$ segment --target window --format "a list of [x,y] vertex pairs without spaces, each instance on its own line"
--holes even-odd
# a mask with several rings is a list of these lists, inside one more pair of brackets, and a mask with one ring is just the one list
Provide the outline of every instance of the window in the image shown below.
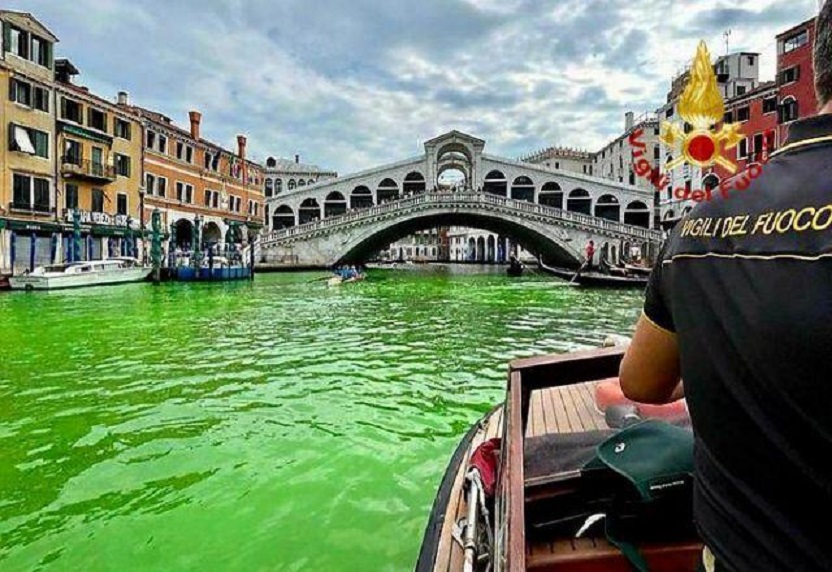
[[162,153],[167,153],[167,137],[163,135],[159,134],[158,139],[158,151]]
[[115,124],[114,131],[114,136],[127,140],[131,140],[131,126],[130,122],[124,120],[116,117],[114,124]]
[[203,155],[204,159],[204,161],[203,165],[205,169],[209,169],[211,165],[212,159],[211,155],[209,152],[205,151]]
[[146,172],[145,190],[147,194],[153,195],[155,190],[155,185],[156,179],[155,175]]
[[724,115],[723,119],[724,123],[728,124],[733,122],[733,112],[731,111],[727,111]]
[[737,120],[741,122],[749,120],[750,115],[749,106],[745,106],[737,109]]
[[106,115],[103,111],[96,109],[92,108],[88,108],[88,126],[94,129],[101,131],[107,131],[107,119]]
[[212,201],[212,205],[210,205],[214,208],[219,208],[219,193],[220,192],[216,191],[213,194]]
[[13,200],[12,207],[20,209],[31,210],[38,212],[51,212],[50,197],[50,183],[48,179],[36,178],[27,175],[13,174]]
[[72,164],[80,166],[83,158],[81,143],[67,138],[64,143],[64,156],[62,162],[66,164]]
[[11,101],[30,107],[32,106],[32,85],[15,78],[10,79],[10,93],[9,97]]
[[65,184],[65,209],[70,210],[78,208],[78,189],[77,185],[71,184]]
[[176,155],[177,159],[182,160],[184,157],[184,144],[181,142],[177,141],[176,144]]
[[786,53],[790,52],[807,43],[808,43],[808,30],[804,30],[784,40],[783,45],[782,53]]
[[178,201],[183,201],[184,195],[184,183],[180,182],[176,182],[176,196]]
[[104,204],[105,198],[104,191],[100,189],[92,189],[92,206],[91,210],[95,212],[104,213]]
[[119,176],[130,177],[131,175],[131,161],[129,156],[124,155],[116,153],[114,157],[116,172]]
[[798,101],[792,97],[788,97],[781,105],[780,110],[780,123],[784,123],[793,121],[799,118]]
[[777,100],[776,95],[775,97],[771,97],[763,99],[762,109],[764,114],[775,112],[777,108]]
[[555,164],[555,169],[560,169],[560,165],[559,162],[556,161]]
[[187,163],[193,163],[193,148],[189,146],[187,147],[186,148],[185,159]]
[[800,76],[800,66],[799,65],[783,70],[780,74],[780,85],[792,83],[798,81]]
[[49,158],[49,135],[48,133],[33,129],[29,129],[30,137],[34,145],[36,157]]
[[180,182],[176,182],[176,187],[177,199],[181,202],[189,203],[193,203],[193,196],[194,186]]
[[13,26],[6,24],[6,30],[3,30],[8,38],[4,38],[4,43],[7,44],[9,52],[25,59],[29,59],[29,34],[22,30]]
[[212,198],[212,191],[208,190],[205,190],[204,195],[204,205],[207,206],[211,206]]
[[123,193],[117,193],[117,215],[128,215],[128,198],[127,194]]
[[755,57],[752,55],[748,55],[747,58],[748,65],[753,66],[755,63]]
[[635,173],[632,171],[630,171],[629,176],[629,184],[631,185],[635,185]]
[[38,110],[43,111],[48,113],[50,109],[49,98],[50,92],[46,89],[38,87],[35,87],[33,91],[34,96],[33,107]]
[[46,67],[51,69],[51,47],[50,43],[36,36],[32,36],[32,47],[31,60],[41,66]]
[[746,137],[740,141],[738,148],[737,157],[740,158],[746,158],[748,154],[748,141]]
[[674,113],[673,107],[672,106],[666,110],[666,118],[672,117]]
[[763,136],[762,132],[754,135],[753,140],[753,150],[755,160],[759,160],[762,158]]
[[655,160],[659,160],[660,158],[660,148],[658,145],[654,145],[653,150],[654,161]]
[[156,133],[152,131],[148,131],[146,137],[146,148],[150,149],[154,149],[155,147],[156,137]]
[[158,177],[157,182],[157,196],[164,198],[166,197],[167,179],[163,177]]
[[73,100],[62,97],[62,107],[61,114],[62,118],[79,124],[83,124],[82,107],[80,103]]
[[736,87],[736,96],[743,95],[746,93],[746,87],[744,86],[739,85],[737,86]]

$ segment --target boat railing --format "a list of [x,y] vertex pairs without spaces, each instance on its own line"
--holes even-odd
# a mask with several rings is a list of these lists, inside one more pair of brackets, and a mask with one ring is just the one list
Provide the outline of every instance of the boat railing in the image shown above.
[[265,235],[262,240],[264,247],[271,243],[316,232],[362,220],[407,210],[420,206],[441,206],[456,205],[461,207],[481,205],[493,206],[514,213],[530,214],[548,219],[555,219],[626,236],[657,242],[661,240],[661,232],[650,229],[592,216],[587,214],[505,197],[488,193],[467,192],[463,193],[436,193],[430,192],[391,201],[367,208],[352,210],[340,215],[311,220],[299,225],[270,232]]

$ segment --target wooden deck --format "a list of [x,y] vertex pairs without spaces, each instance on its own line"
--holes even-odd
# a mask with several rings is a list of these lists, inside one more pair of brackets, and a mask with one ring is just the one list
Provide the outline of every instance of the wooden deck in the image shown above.
[[[603,416],[594,407],[594,382],[559,388],[549,388],[533,392],[532,394],[527,437],[550,433],[564,433],[579,432],[607,428]],[[462,546],[452,538],[452,531],[455,524],[468,511],[462,488],[467,462],[462,465],[457,473],[442,532],[434,571],[439,572],[454,572],[461,571],[464,557]],[[502,435],[502,409],[498,409],[474,438],[465,456],[466,461],[482,442]]]

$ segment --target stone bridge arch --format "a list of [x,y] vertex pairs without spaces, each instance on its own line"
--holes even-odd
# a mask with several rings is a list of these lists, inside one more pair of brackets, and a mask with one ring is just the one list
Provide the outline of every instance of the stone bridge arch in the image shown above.
[[428,211],[401,219],[391,219],[379,222],[369,227],[358,230],[340,244],[335,255],[328,261],[330,265],[362,262],[394,242],[421,230],[447,226],[460,226],[484,230],[510,238],[525,249],[559,265],[573,267],[581,263],[581,244],[577,244],[560,230],[551,226],[499,213],[484,211],[461,211],[453,212]]

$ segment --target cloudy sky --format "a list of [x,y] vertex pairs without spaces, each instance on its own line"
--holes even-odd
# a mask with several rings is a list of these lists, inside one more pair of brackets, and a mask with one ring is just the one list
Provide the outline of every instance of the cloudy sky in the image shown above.
[[719,0],[178,0],[3,0],[4,7],[32,12],[60,38],[57,54],[71,59],[82,72],[79,82],[108,98],[125,89],[137,104],[161,111],[186,126],[188,109],[203,111],[203,136],[234,149],[236,133],[247,133],[254,158],[301,155],[303,160],[346,173],[417,155],[423,141],[456,127],[486,140],[488,153],[514,157],[554,144],[595,149],[622,130],[624,111],[651,111],[663,102],[672,75],[692,58],[697,40],[706,39],[713,55],[725,53],[724,31],[731,28],[730,49],[763,53],[762,79],[774,79],[775,34],[816,14],[817,0],[759,0],[732,2]]

